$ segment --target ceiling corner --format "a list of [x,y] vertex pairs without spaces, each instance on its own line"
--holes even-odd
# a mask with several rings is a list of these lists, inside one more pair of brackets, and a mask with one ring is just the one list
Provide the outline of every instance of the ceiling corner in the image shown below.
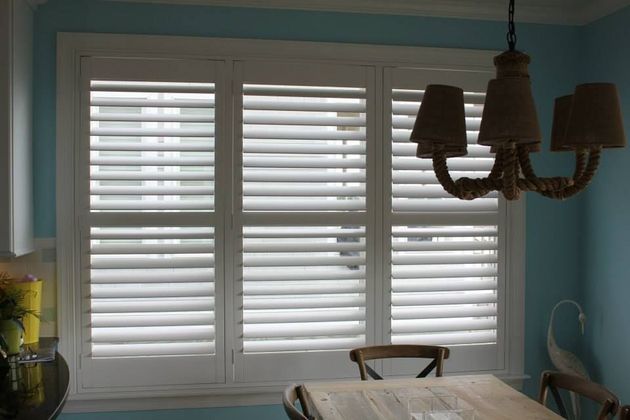
[[578,20],[580,24],[588,24],[620,10],[626,7],[630,6],[630,0],[593,0],[589,1],[585,1],[579,11]]
[[29,5],[34,9],[37,9],[37,7],[47,2],[49,0],[26,0]]
[[[126,1],[150,3],[167,3],[171,4],[261,8],[270,9],[283,9],[338,12],[438,17],[489,20],[506,20],[507,0],[108,0],[112,1]],[[521,0],[517,5],[517,20],[523,22],[568,25],[584,25],[616,11],[630,4],[630,0]],[[47,0],[27,0],[36,3],[42,3]]]

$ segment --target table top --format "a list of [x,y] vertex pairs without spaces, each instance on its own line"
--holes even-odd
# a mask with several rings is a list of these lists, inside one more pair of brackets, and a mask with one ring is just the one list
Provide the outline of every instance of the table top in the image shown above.
[[14,390],[8,374],[0,386],[0,419],[31,420],[45,420],[54,419],[60,414],[68,395],[69,387],[69,372],[67,364],[63,357],[57,352],[55,361],[23,364],[19,366],[18,390]]
[[554,420],[563,418],[491,375],[473,375],[433,378],[381,380],[307,383],[303,386],[314,417],[325,420],[380,420],[402,418],[408,414],[407,404],[410,399],[425,401],[440,400],[449,404],[457,398],[463,406],[475,409],[475,420],[532,419],[547,419]]

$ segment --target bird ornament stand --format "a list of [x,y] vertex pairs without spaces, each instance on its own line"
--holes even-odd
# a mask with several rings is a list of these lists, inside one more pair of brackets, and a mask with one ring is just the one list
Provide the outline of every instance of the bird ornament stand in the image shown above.
[[[550,322],[548,328],[547,346],[550,359],[557,370],[564,373],[581,377],[590,381],[589,375],[584,365],[576,355],[568,351],[563,349],[558,346],[554,335],[553,325],[556,310],[564,304],[572,304],[577,307],[579,313],[578,318],[581,334],[584,334],[586,318],[581,306],[575,301],[566,299],[558,302],[554,307],[551,313]],[[573,413],[576,420],[580,419],[580,412],[579,397],[574,393],[570,392]]]

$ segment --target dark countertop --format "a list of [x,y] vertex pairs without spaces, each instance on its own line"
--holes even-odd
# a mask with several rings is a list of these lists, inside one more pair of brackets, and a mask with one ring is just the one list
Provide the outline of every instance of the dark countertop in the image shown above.
[[43,420],[54,419],[60,414],[68,395],[69,387],[69,370],[65,360],[58,352],[54,361],[24,364],[19,365],[20,379],[12,384],[10,372],[5,367],[0,374],[2,380],[0,387],[0,419],[35,420]]

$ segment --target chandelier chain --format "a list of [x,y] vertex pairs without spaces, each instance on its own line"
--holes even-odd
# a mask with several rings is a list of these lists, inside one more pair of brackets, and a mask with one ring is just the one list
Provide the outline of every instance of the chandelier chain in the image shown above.
[[515,0],[509,0],[508,23],[508,27],[507,40],[510,52],[515,50],[517,39],[515,28],[514,18],[515,6]]

